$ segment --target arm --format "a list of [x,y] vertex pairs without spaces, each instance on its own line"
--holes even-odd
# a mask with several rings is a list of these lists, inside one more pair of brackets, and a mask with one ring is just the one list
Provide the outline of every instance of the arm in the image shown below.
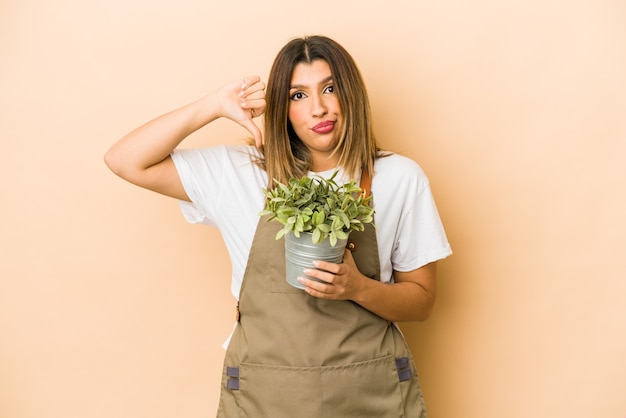
[[337,264],[326,262],[318,262],[315,269],[305,270],[306,275],[325,281],[321,283],[303,278],[299,281],[306,286],[306,290],[310,295],[321,298],[339,300],[351,300],[377,315],[389,321],[405,322],[410,321],[423,321],[429,318],[436,298],[436,262],[430,263],[417,269],[407,272],[394,272],[395,283],[389,284],[370,279],[359,272],[350,251],[346,251],[343,264]]
[[220,117],[226,117],[241,125],[253,135],[258,147],[262,143],[261,132],[251,119],[262,114],[265,108],[264,84],[255,76],[232,82],[216,91],[194,102],[163,115],[130,132],[111,147],[105,155],[105,163],[115,174],[128,181],[141,187],[183,200],[189,200],[170,156],[171,152],[189,135],[209,123]]

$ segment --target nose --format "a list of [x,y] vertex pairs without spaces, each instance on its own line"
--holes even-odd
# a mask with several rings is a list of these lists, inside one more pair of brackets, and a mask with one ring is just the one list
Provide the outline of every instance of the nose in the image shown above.
[[312,97],[311,104],[311,112],[313,116],[317,117],[321,117],[327,114],[328,110],[323,96],[319,94],[317,94]]

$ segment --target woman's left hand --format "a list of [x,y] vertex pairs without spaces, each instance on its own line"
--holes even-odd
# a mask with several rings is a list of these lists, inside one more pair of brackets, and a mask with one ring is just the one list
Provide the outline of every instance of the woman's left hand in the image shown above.
[[346,249],[342,264],[338,264],[324,261],[314,261],[315,269],[305,269],[304,274],[322,281],[322,282],[315,281],[302,276],[297,280],[306,287],[305,291],[312,296],[325,299],[338,300],[350,300],[355,299],[364,280],[369,280],[358,269],[351,252]]

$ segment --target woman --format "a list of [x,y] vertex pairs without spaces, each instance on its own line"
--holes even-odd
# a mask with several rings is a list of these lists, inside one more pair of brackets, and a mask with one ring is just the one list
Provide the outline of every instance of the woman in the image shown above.
[[[227,348],[218,417],[426,417],[413,358],[395,322],[428,319],[435,300],[436,261],[452,254],[425,175],[416,163],[400,155],[379,152],[372,132],[370,109],[364,83],[355,63],[345,49],[327,37],[313,36],[291,40],[279,51],[271,70],[267,87],[254,75],[228,84],[201,99],[143,125],[117,142],[109,151],[104,160],[115,173],[136,185],[179,199],[184,214],[190,222],[214,225],[222,232],[233,265],[232,294],[239,299],[238,321]],[[258,219],[264,203],[263,187],[274,187],[273,178],[286,183],[289,178],[315,174],[329,177],[338,169],[342,180],[356,179],[364,189],[372,191],[377,226],[349,235],[358,244],[355,252],[346,251],[342,265],[320,261],[304,273],[320,281],[299,278],[306,291],[289,286],[284,279],[284,243],[273,238],[280,225]],[[178,145],[191,133],[223,116],[246,128],[254,136],[255,146],[221,146],[192,150],[177,150]],[[251,119],[265,114],[264,136]]]

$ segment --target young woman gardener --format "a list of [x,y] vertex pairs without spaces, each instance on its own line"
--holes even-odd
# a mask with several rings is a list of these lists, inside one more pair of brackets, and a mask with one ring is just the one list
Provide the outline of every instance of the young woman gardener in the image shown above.
[[[197,101],[159,117],[134,130],[112,146],[104,158],[111,170],[131,183],[180,200],[183,213],[190,222],[214,225],[220,230],[232,260],[232,292],[239,302],[237,325],[227,345],[218,417],[426,417],[413,358],[395,322],[428,319],[436,297],[436,261],[452,254],[425,175],[415,162],[399,155],[379,152],[372,130],[369,103],[364,83],[354,60],[343,47],[327,37],[313,36],[291,40],[280,50],[272,66],[267,86],[255,75],[233,81]],[[264,204],[263,187],[273,188],[273,178],[286,183],[289,178],[316,175],[329,177],[339,169],[339,183],[354,179],[373,195],[376,229],[367,224],[364,232],[353,232],[349,238],[357,244],[355,252],[346,251],[342,264],[319,262],[305,274],[320,280],[299,279],[306,290],[296,289],[285,282],[284,243],[273,238],[281,225],[258,218]],[[236,122],[251,133],[256,145],[222,146],[189,150],[176,149],[188,135],[222,116]],[[252,119],[264,114],[265,130],[263,135]]]

